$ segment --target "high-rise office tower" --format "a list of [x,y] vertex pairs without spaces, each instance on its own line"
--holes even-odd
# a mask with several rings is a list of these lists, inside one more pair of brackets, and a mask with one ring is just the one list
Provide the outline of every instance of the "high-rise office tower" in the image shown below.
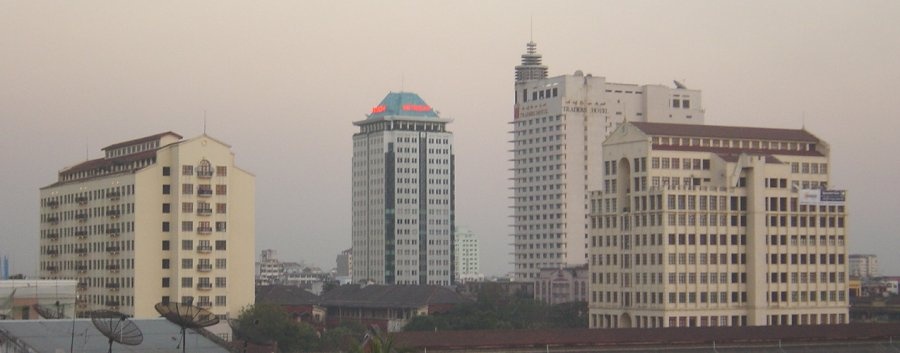
[[454,234],[454,164],[453,135],[445,128],[452,120],[442,118],[415,93],[405,92],[391,92],[374,108],[365,120],[353,122],[360,130],[353,135],[352,181],[352,277],[354,281],[370,281],[380,284],[426,284],[449,285],[454,282],[453,238]]
[[622,125],[604,142],[602,178],[606,189],[591,194],[590,326],[596,328],[619,327],[677,327],[841,324],[848,323],[847,211],[844,191],[829,189],[829,144],[804,130],[666,124],[633,122]]
[[140,318],[159,317],[153,306],[159,302],[173,301],[188,302],[210,309],[214,314],[236,316],[242,308],[254,303],[254,176],[236,166],[230,146],[206,135],[184,140],[178,134],[168,132],[106,146],[104,157],[83,162],[61,170],[56,183],[40,188],[40,277],[46,279],[78,279],[76,311],[80,316],[94,310],[111,309]]
[[455,269],[456,271],[456,280],[459,282],[478,281],[484,279],[484,275],[480,272],[480,251],[478,238],[472,230],[465,228],[459,227],[456,229],[454,254],[456,261]]
[[623,84],[607,82],[605,78],[576,71],[570,75],[547,77],[547,69],[533,42],[528,44],[527,53],[522,56],[522,64],[516,67],[515,102],[513,126],[513,219],[514,271],[516,280],[536,280],[541,268],[573,266],[585,263],[587,230],[585,220],[588,191],[602,189],[601,151],[604,138],[623,121],[643,121],[688,124],[702,124],[704,120],[700,91],[688,89],[676,81],[676,88],[654,85]]

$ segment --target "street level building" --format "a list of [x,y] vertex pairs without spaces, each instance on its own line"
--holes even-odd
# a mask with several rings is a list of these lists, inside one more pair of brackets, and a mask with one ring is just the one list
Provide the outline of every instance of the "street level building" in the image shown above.
[[608,82],[606,78],[577,71],[573,74],[547,78],[547,66],[542,65],[541,57],[532,41],[522,57],[522,64],[516,67],[514,118],[512,122],[513,186],[513,259],[515,280],[534,281],[542,268],[556,268],[586,264],[587,215],[586,208],[589,190],[600,190],[602,186],[602,143],[608,134],[624,121],[638,121],[686,124],[703,124],[704,118],[700,91],[689,89],[677,81],[675,88],[658,85],[625,84]]
[[847,238],[845,192],[829,188],[830,148],[826,142],[804,130],[630,122],[620,126],[603,144],[602,175],[605,191],[591,192],[591,266],[590,328],[624,328],[844,324],[848,322]]
[[230,146],[204,134],[188,140],[171,131],[115,144],[103,148],[105,156],[62,169],[56,182],[40,189],[40,278],[45,279],[69,279],[77,281],[75,312],[82,317],[95,310],[110,309],[139,318],[159,317],[154,308],[155,303],[172,301],[187,302],[209,309],[215,314],[236,317],[242,308],[254,303],[254,176],[236,166]]
[[415,284],[450,285],[454,283],[454,165],[453,134],[445,128],[452,120],[442,118],[414,92],[391,92],[374,108],[365,120],[353,122],[360,129],[353,137],[352,180],[352,277],[355,282],[371,282],[379,284]]
[[535,283],[535,299],[545,303],[553,305],[571,302],[587,302],[589,281],[589,269],[587,264],[564,268],[546,268],[541,270],[538,280]]

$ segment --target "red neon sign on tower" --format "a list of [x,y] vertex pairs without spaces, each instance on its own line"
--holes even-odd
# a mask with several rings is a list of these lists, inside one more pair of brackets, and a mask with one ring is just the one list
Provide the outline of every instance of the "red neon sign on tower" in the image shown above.
[[426,112],[431,111],[431,107],[427,105],[403,104],[402,109],[405,111]]

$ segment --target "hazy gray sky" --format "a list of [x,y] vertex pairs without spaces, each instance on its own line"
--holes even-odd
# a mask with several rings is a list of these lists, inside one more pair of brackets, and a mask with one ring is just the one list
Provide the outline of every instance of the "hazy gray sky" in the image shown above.
[[311,262],[330,269],[338,252],[350,246],[350,182],[352,121],[359,120],[391,90],[415,91],[453,122],[457,165],[457,222],[481,236],[483,271],[496,275],[510,270],[509,125],[512,116],[514,68],[529,39],[529,20],[534,17],[533,37],[553,76],[582,70],[615,82],[670,85],[673,78],[702,91],[707,124],[801,128],[804,115],[806,128],[832,145],[832,186],[849,190],[851,252],[877,254],[887,273],[900,274],[900,214],[900,159],[897,154],[900,108],[900,1],[627,1],[377,1],[318,2],[306,1],[231,2],[227,1],[6,1],[0,2],[0,225],[0,255],[9,255],[14,272],[35,273],[38,243],[38,188],[55,181],[58,169],[84,160],[86,144],[91,158],[101,157],[99,148],[116,142],[170,130],[191,138],[201,133],[206,110],[209,134],[232,144],[239,165],[257,175],[257,250],[276,247],[282,260]]

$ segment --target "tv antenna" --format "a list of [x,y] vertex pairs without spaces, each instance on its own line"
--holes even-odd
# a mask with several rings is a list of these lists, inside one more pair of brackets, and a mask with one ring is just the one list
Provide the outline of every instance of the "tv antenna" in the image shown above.
[[141,344],[143,340],[143,335],[141,331],[133,321],[129,320],[127,316],[119,312],[107,310],[94,311],[91,315],[91,320],[93,324],[108,340],[109,344],[108,353],[112,353],[112,346],[113,342],[132,346]]
[[209,311],[192,305],[190,299],[187,303],[167,302],[162,302],[155,305],[156,311],[169,321],[177,325],[181,328],[181,336],[182,353],[186,352],[186,331],[188,328],[196,330],[205,327],[214,325],[220,322],[218,317]]
[[39,304],[33,304],[32,307],[40,316],[46,319],[65,319],[64,306],[57,300],[54,305],[55,309],[48,306],[43,305]]

